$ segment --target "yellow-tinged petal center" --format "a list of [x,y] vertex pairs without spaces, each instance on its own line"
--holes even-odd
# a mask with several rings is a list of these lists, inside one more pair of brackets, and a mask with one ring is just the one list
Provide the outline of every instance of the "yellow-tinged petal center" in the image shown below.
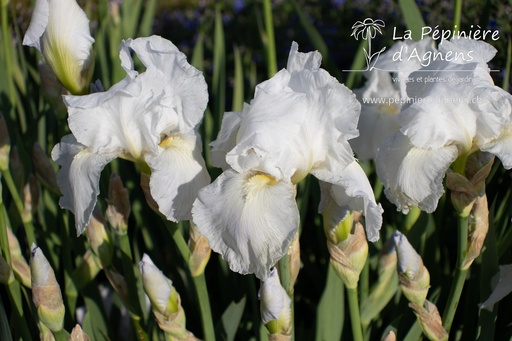
[[266,187],[274,185],[279,181],[274,178],[264,173],[256,173],[248,178],[245,184],[245,193],[246,197],[251,195],[257,193]]
[[160,147],[164,149],[172,148],[175,149],[179,149],[183,147],[184,145],[184,141],[180,136],[176,135],[172,135],[162,138],[162,140],[159,144]]

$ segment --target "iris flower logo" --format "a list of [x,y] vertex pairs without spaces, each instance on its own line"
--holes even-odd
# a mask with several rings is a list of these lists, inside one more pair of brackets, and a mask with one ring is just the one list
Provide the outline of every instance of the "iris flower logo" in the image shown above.
[[365,48],[363,48],[365,55],[367,65],[366,69],[360,71],[369,71],[373,70],[376,63],[380,54],[387,48],[385,47],[378,51],[372,54],[372,49],[371,40],[376,37],[377,32],[382,35],[382,29],[385,25],[384,21],[379,19],[375,20],[367,18],[363,21],[357,21],[352,27],[353,31],[351,35],[355,37],[358,41],[360,36],[364,40],[368,40],[368,50]]

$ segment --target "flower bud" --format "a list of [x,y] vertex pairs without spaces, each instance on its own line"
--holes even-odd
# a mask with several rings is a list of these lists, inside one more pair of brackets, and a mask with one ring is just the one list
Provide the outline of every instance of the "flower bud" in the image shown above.
[[288,249],[287,255],[288,255],[290,274],[290,284],[292,288],[296,281],[301,267],[300,252],[299,234],[297,233],[291,243]]
[[7,228],[7,232],[9,247],[11,258],[11,262],[12,268],[14,272],[15,277],[26,287],[31,288],[31,273],[30,268],[23,255],[18,240],[12,231],[8,226]]
[[7,171],[9,164],[9,156],[11,147],[10,144],[10,139],[8,130],[6,122],[4,117],[0,112],[0,172]]
[[469,219],[468,243],[466,255],[461,268],[464,270],[469,268],[475,259],[479,256],[489,229],[489,215],[487,198],[485,194],[482,196],[478,196],[475,201]]
[[113,253],[113,246],[111,237],[105,227],[104,218],[98,206],[96,206],[91,217],[88,225],[86,229],[86,234],[89,240],[91,248],[96,256],[100,259],[103,267],[107,267],[111,264]]
[[442,325],[441,317],[435,304],[432,303],[425,299],[424,305],[422,306],[412,302],[409,303],[409,305],[413,310],[419,321],[424,333],[430,340],[441,341],[448,340],[448,334]]
[[358,284],[360,274],[366,262],[368,254],[368,245],[363,225],[358,220],[359,215],[355,213],[351,213],[335,204],[333,199],[324,211],[324,228],[327,238],[327,246],[331,257],[330,262],[337,274],[343,281],[347,288],[356,288]]
[[199,233],[196,225],[190,220],[190,230],[189,248],[191,252],[191,256],[189,260],[189,268],[192,276],[194,277],[198,276],[202,274],[210,258],[211,253],[211,249],[207,238]]
[[89,21],[84,12],[74,0],[51,1],[45,0],[37,0],[35,4],[30,25],[24,37],[23,44],[37,48],[42,55],[45,62],[49,65],[56,77],[68,91],[74,94],[83,94],[88,88],[92,72],[94,59],[92,53],[92,44],[94,40],[90,34]]
[[418,253],[414,249],[405,236],[401,232],[397,231],[393,235],[398,261],[398,269],[399,277],[403,292],[409,301],[422,306],[427,296],[430,285],[430,276],[428,271],[424,265],[422,260]]
[[143,258],[139,265],[144,289],[150,300],[152,305],[152,310],[159,326],[163,331],[171,336],[176,340],[196,340],[192,333],[186,330],[186,320],[184,311],[181,305],[180,297],[176,290],[172,285],[172,281],[169,279],[157,268],[148,255],[144,254]]
[[39,189],[34,175],[30,174],[27,182],[24,187],[23,192],[24,208],[22,214],[21,212],[22,221],[26,222],[27,221],[31,221],[33,215],[36,211],[39,200]]
[[[276,268],[272,268],[270,275],[265,281],[261,281],[261,285],[259,293],[261,316],[262,321],[270,332],[270,336],[275,335],[274,340],[283,339],[290,340],[291,330],[291,300],[286,291],[281,285]],[[280,334],[280,338],[276,336]]]
[[114,230],[119,234],[126,234],[128,227],[128,220],[131,209],[129,198],[128,191],[123,185],[121,178],[117,174],[113,173],[110,178],[107,201],[108,205],[106,212],[107,219]]
[[128,310],[132,310],[132,306],[130,302],[129,292],[128,290],[128,286],[124,277],[112,267],[107,267],[109,268],[104,268],[104,272],[112,287],[120,297],[123,303],[128,309]]
[[69,341],[88,341],[91,339],[90,338],[82,329],[78,323],[73,329],[70,336]]
[[40,248],[33,244],[31,254],[30,266],[32,277],[32,298],[40,321],[53,332],[62,330],[64,321],[65,309],[60,288],[55,277],[55,273]]
[[151,195],[150,186],[149,181],[150,183],[150,174],[149,174],[145,172],[141,172],[141,176],[140,185],[143,191],[146,201],[151,209],[159,214],[160,214],[159,207],[157,203]]
[[471,155],[467,158],[465,170],[465,176],[448,170],[447,175],[446,185],[451,191],[451,201],[459,215],[466,218],[470,213],[476,198],[481,195],[485,194],[485,181],[490,173],[494,159],[493,154],[479,152]]
[[43,184],[47,188],[54,194],[61,195],[61,193],[57,183],[56,177],[56,173],[48,157],[44,152],[39,144],[36,142],[33,147],[32,154],[32,159],[36,176]]

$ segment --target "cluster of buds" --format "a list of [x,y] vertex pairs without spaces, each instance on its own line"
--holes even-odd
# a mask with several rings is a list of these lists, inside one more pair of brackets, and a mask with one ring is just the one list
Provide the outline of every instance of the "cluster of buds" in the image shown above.
[[197,340],[192,333],[186,329],[186,320],[184,311],[181,305],[181,298],[169,279],[157,268],[148,255],[144,254],[143,258],[139,265],[144,289],[151,302],[153,313],[160,328],[169,336],[174,340],[179,340],[188,341]]
[[266,280],[262,281],[259,293],[260,305],[260,312],[262,321],[270,333],[269,340],[274,341],[278,341],[291,340],[291,300],[286,291],[281,285],[279,278],[279,275],[276,268],[272,268],[270,275]]

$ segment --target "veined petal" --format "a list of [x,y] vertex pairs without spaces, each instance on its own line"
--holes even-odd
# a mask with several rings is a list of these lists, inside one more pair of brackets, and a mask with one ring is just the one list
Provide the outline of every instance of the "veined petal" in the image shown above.
[[236,146],[236,138],[242,119],[242,111],[237,112],[225,112],[222,121],[221,127],[216,140],[210,143],[211,148],[211,161],[213,166],[226,170],[230,168],[226,160],[226,154]]
[[38,48],[62,84],[73,93],[81,93],[87,85],[89,76],[84,74],[91,64],[91,48],[94,40],[90,34],[89,21],[84,12],[78,5],[75,0],[37,0],[30,25],[24,39],[23,44]]
[[386,197],[396,205],[398,210],[407,213],[410,206],[417,206],[422,210],[430,213],[434,211],[440,198],[444,192],[442,181],[447,169],[456,159],[458,155],[458,150],[456,146],[452,145],[435,149],[423,149],[414,147],[406,136],[397,133],[383,142],[377,154],[376,163],[377,174],[384,184]]
[[276,180],[265,174],[252,172],[248,173],[238,173],[232,170],[226,170],[212,184],[200,190],[198,198],[194,203],[192,211],[193,219],[200,232],[208,238],[212,250],[221,254],[224,259],[228,262],[231,270],[244,274],[253,273],[260,279],[265,280],[269,275],[271,267],[284,256],[297,231],[299,222],[299,215],[295,199],[295,186],[288,182]]
[[171,114],[159,103],[164,95],[163,89],[159,88],[163,81],[161,74],[154,70],[145,73],[132,80],[125,79],[120,86],[115,86],[106,93],[96,93],[85,96],[76,97],[66,96],[65,100],[69,116],[68,120],[70,128],[78,141],[87,146],[95,153],[122,152],[136,160],[140,158],[143,153],[149,151],[155,153],[161,138],[160,134],[171,127],[177,125],[176,117]]
[[365,221],[367,239],[373,243],[379,239],[379,232],[382,225],[382,216],[383,210],[380,204],[377,204],[375,198],[372,188],[365,173],[357,161],[354,161],[342,171],[341,181],[331,186],[330,192],[339,207],[348,207],[352,210],[362,211],[366,218]]
[[484,144],[480,144],[480,150],[484,151],[489,152],[497,156],[501,161],[503,165],[506,169],[512,169],[512,123],[509,123],[504,126],[500,135],[496,138]]
[[160,142],[159,154],[149,154],[145,155],[145,160],[151,169],[150,186],[150,191],[153,198],[158,204],[160,212],[172,221],[191,220],[191,208],[199,190],[210,183],[210,178],[201,154],[201,140],[199,135],[172,135]]
[[89,222],[91,215],[96,203],[99,192],[99,181],[102,168],[118,155],[116,153],[104,154],[91,153],[89,149],[77,142],[73,135],[67,135],[62,138],[61,142],[54,147],[52,151],[52,159],[62,167],[57,174],[57,182],[63,195],[60,199],[59,203],[62,208],[68,209],[75,214],[75,222],[78,235],[82,234]]
[[166,87],[165,106],[172,108],[179,118],[179,128],[180,132],[186,132],[197,127],[201,121],[208,102],[208,94],[206,82],[202,73],[187,62],[186,56],[170,41],[158,36],[153,36],[144,38],[130,39],[123,41],[122,46],[131,48],[137,55],[141,61],[149,70],[153,68],[158,70],[166,76]]

